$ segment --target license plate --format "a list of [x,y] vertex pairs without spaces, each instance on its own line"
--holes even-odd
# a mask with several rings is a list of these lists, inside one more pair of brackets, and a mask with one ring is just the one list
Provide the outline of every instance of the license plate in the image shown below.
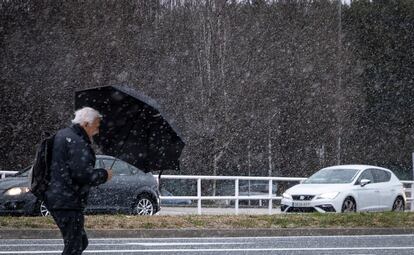
[[293,202],[293,207],[310,207],[311,205],[311,203],[309,202]]

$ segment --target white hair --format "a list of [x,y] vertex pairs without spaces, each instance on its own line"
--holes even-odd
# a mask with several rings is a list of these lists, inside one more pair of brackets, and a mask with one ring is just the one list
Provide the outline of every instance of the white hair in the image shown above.
[[90,124],[91,124],[98,118],[102,119],[102,115],[99,112],[92,108],[88,107],[84,107],[76,111],[75,112],[75,117],[72,121],[73,124],[82,124],[86,122]]

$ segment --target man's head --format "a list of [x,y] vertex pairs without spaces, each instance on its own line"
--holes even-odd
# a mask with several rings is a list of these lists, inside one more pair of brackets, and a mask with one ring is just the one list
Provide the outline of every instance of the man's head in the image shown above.
[[79,124],[86,132],[91,140],[93,136],[99,133],[100,122],[102,118],[102,116],[99,112],[92,108],[88,107],[85,107],[80,109],[75,112],[75,117],[72,121],[73,124]]

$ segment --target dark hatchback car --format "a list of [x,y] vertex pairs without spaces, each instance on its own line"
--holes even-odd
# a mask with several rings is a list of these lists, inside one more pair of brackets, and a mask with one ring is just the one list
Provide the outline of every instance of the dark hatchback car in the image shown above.
[[[108,182],[97,187],[91,188],[88,200],[88,205],[84,211],[89,214],[102,213],[123,213],[139,215],[152,215],[160,211],[159,200],[158,182],[151,172],[147,173],[123,161],[117,159],[113,167],[113,178]],[[0,180],[0,214],[23,215],[40,215],[47,216],[48,212],[42,201],[38,201],[36,197],[29,191],[29,176],[31,167],[27,167],[14,176]],[[98,155],[95,167],[100,168],[108,168],[112,166],[115,158],[110,156]]]

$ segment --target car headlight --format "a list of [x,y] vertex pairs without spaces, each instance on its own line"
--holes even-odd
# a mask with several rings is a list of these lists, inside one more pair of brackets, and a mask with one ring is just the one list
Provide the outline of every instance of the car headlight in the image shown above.
[[288,199],[292,199],[292,196],[291,195],[287,193],[284,193],[282,194],[283,198]]
[[12,188],[8,190],[7,190],[5,194],[10,196],[14,196],[26,193],[30,191],[28,187],[16,187]]
[[337,195],[338,197],[339,192],[331,192],[329,193],[324,193],[320,195],[318,195],[316,199],[334,199]]

